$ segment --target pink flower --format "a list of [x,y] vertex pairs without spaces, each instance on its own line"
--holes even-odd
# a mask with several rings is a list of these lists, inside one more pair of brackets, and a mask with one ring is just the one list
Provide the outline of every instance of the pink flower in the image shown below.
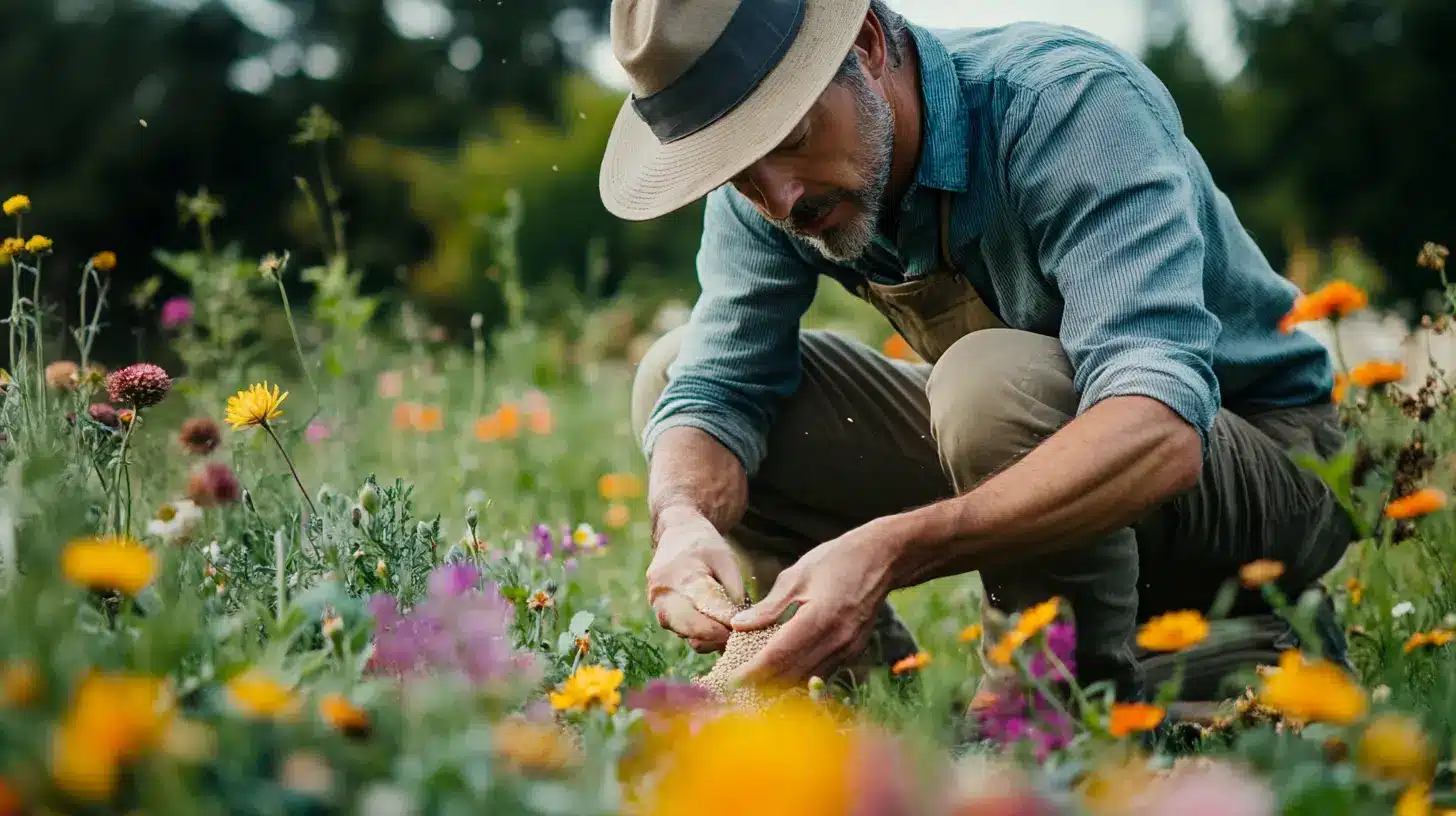
[[1186,816],[1272,816],[1277,812],[1275,796],[1264,783],[1236,766],[1222,761],[1195,762],[1179,767],[1154,785],[1141,799],[1136,814],[1156,814],[1175,813]]
[[314,419],[307,427],[305,431],[305,438],[311,444],[318,444],[331,437],[331,431],[326,424]]
[[121,423],[116,409],[111,405],[104,403],[93,403],[88,408],[88,414],[93,421],[113,429],[119,428]]
[[161,326],[166,329],[174,329],[191,321],[194,315],[194,306],[190,299],[183,297],[173,297],[164,302],[161,307],[160,320]]
[[170,390],[172,383],[164,369],[151,363],[136,363],[108,375],[106,385],[111,401],[139,409],[153,406],[161,402]]

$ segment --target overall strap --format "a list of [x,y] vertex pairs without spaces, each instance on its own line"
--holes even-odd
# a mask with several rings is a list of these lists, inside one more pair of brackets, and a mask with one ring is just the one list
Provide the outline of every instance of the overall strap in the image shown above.
[[948,191],[941,191],[939,198],[939,223],[940,227],[939,236],[941,259],[948,271],[955,271],[950,250],[950,236],[952,205],[952,193]]

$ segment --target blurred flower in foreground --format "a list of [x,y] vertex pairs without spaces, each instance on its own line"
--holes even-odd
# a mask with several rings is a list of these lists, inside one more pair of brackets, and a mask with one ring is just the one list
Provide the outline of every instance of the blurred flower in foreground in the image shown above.
[[317,420],[310,422],[305,431],[305,437],[308,442],[316,445],[326,440],[331,437],[332,433],[328,426],[324,422]]
[[67,545],[61,555],[61,568],[64,575],[73,582],[94,591],[114,591],[134,596],[150,584],[158,568],[158,560],[154,553],[133,539],[116,536],[77,539]]
[[604,517],[604,525],[610,529],[619,530],[624,528],[630,523],[631,517],[631,512],[627,505],[619,503],[613,503],[608,508]]
[[750,813],[760,816],[841,816],[850,812],[855,774],[856,739],[820,705],[790,695],[754,712],[733,710],[705,722],[652,757],[652,769],[641,812],[649,816],[722,816]]
[[226,405],[226,420],[236,430],[263,426],[275,420],[282,415],[281,406],[288,396],[287,391],[280,395],[278,386],[274,385],[270,390],[267,381],[260,384],[255,384],[229,398]]
[[50,751],[51,771],[57,785],[68,794],[87,801],[104,801],[112,796],[118,784],[123,764],[134,760],[161,741],[173,712],[170,698],[161,679],[144,675],[92,673],[83,680],[70,707],[52,736]]
[[106,382],[107,390],[112,402],[138,409],[154,406],[163,400],[172,387],[172,382],[166,371],[159,366],[149,363],[135,363],[108,375]]
[[1166,714],[1165,709],[1160,706],[1143,703],[1115,703],[1110,709],[1109,732],[1112,736],[1120,738],[1131,734],[1153,730],[1162,722]]
[[635,474],[623,472],[603,474],[598,480],[598,493],[603,500],[610,502],[616,502],[640,498],[642,491],[642,482]]
[[1412,634],[1403,645],[1403,651],[1408,654],[1420,648],[1427,646],[1439,647],[1449,644],[1456,636],[1451,630],[1437,628],[1427,632],[1417,632]]
[[477,569],[468,563],[437,566],[428,577],[428,596],[407,615],[401,615],[395,598],[383,594],[371,597],[368,606],[376,622],[375,649],[368,666],[370,672],[405,677],[417,674],[453,674],[475,685],[490,685],[530,676],[539,669],[533,654],[516,652],[510,632],[516,607],[491,582],[480,586]]
[[290,718],[299,711],[299,702],[292,689],[269,674],[257,668],[249,668],[226,683],[227,696],[230,703],[237,711],[251,718],[262,719],[279,719]]
[[321,719],[336,730],[349,736],[360,737],[367,735],[370,729],[370,723],[368,715],[364,710],[355,705],[343,694],[336,692],[324,695],[319,704],[319,714]]
[[1143,648],[1154,651],[1179,651],[1200,643],[1209,635],[1209,625],[1200,612],[1189,610],[1167,613],[1153,618],[1143,625],[1137,635],[1137,644]]
[[1155,781],[1139,796],[1130,812],[1136,816],[1164,816],[1171,813],[1180,816],[1274,816],[1279,812],[1277,799],[1266,783],[1239,766],[1226,761],[1196,758],[1181,760],[1168,772]]
[[1383,384],[1397,382],[1405,378],[1406,374],[1406,369],[1403,363],[1390,361],[1370,361],[1356,366],[1351,370],[1349,376],[1351,381],[1363,387],[1370,388]]
[[1285,567],[1281,562],[1268,559],[1259,559],[1243,566],[1240,570],[1240,576],[1241,582],[1245,588],[1255,589],[1276,580],[1284,574]]
[[684,713],[710,706],[713,701],[711,693],[707,688],[699,684],[655,677],[640,689],[628,693],[625,703],[628,708],[646,712],[649,724],[660,725],[663,721]]
[[1300,323],[1347,316],[1353,312],[1364,308],[1368,303],[1368,297],[1365,292],[1347,281],[1334,280],[1312,293],[1298,295],[1291,309],[1279,323],[1280,332],[1289,333]]
[[1430,797],[1430,783],[1420,783],[1412,785],[1404,791],[1398,799],[1393,812],[1394,816],[1430,816],[1434,812]]
[[10,660],[0,665],[0,708],[19,708],[31,705],[39,699],[41,679],[35,664],[28,660]]
[[477,440],[483,442],[492,442],[504,439],[513,439],[518,435],[521,425],[521,409],[513,403],[505,403],[490,415],[478,418],[475,423],[474,430]]
[[1436,759],[1424,730],[1418,722],[1402,715],[1388,714],[1377,718],[1367,727],[1362,735],[1356,756],[1359,767],[1366,773],[1379,778],[1413,783],[1428,782],[1435,771]]
[[1322,659],[1308,660],[1298,650],[1283,651],[1278,668],[1265,676],[1259,696],[1259,702],[1298,722],[1324,722],[1340,725],[1347,725],[1362,719],[1368,710],[1368,701],[1364,690],[1340,668]]
[[193,319],[195,311],[193,303],[190,299],[178,296],[164,301],[160,309],[159,323],[165,329],[175,329],[188,323]]
[[563,770],[577,762],[578,756],[577,748],[568,735],[557,725],[530,721],[517,717],[505,719],[495,726],[493,736],[493,749],[497,758],[514,772],[533,775],[552,774]]
[[550,693],[548,697],[553,707],[559,711],[586,711],[599,706],[608,713],[615,712],[621,701],[620,687],[625,676],[621,669],[610,669],[604,666],[591,665],[579,667],[562,685],[558,690]]
[[44,370],[44,378],[47,385],[51,389],[64,391],[73,389],[79,381],[79,366],[75,362],[67,360],[60,360],[48,364]]
[[182,447],[190,453],[201,456],[212,452],[220,445],[221,433],[220,428],[214,420],[208,417],[195,417],[185,421],[179,432],[178,440]]
[[1417,517],[1435,512],[1445,507],[1447,502],[1447,497],[1445,493],[1435,488],[1424,488],[1390,502],[1385,509],[1385,516],[1395,520],[1403,520]]
[[983,625],[979,623],[972,624],[961,630],[958,636],[958,641],[962,643],[968,643],[980,640],[983,634]]
[[88,414],[93,421],[112,429],[118,429],[121,424],[117,410],[111,405],[104,403],[93,403],[88,408]]

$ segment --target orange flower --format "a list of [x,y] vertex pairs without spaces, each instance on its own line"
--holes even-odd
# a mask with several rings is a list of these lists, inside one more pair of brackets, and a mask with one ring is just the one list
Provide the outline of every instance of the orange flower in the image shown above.
[[1343,402],[1348,388],[1349,379],[1344,373],[1336,373],[1332,390],[1332,403],[1339,404]]
[[1133,733],[1149,731],[1157,727],[1165,717],[1165,709],[1159,706],[1143,703],[1116,703],[1111,707],[1109,729],[1112,736],[1120,738]]
[[1445,493],[1435,488],[1425,488],[1388,503],[1384,515],[1395,520],[1404,520],[1432,513],[1445,507],[1447,498]]
[[1060,609],[1060,598],[1054,597],[1021,612],[1015,628],[1027,638],[1034,636],[1055,621]]
[[406,430],[414,427],[416,414],[420,407],[417,403],[403,402],[395,405],[392,414],[392,426],[397,430]]
[[598,485],[599,494],[605,501],[618,501],[639,498],[642,492],[642,484],[640,479],[632,473],[621,472],[604,474],[599,478]]
[[1241,583],[1247,588],[1255,589],[1271,582],[1282,576],[1286,567],[1280,562],[1268,559],[1259,559],[1243,566],[1240,570]]
[[1289,334],[1297,324],[1335,317],[1343,317],[1366,306],[1369,299],[1364,291],[1344,280],[1335,280],[1312,293],[1298,295],[1290,311],[1279,321],[1279,331]]
[[627,526],[630,522],[630,511],[626,504],[614,503],[609,506],[604,519],[605,524],[608,528],[619,530]]
[[980,639],[983,634],[983,628],[982,624],[978,623],[969,625],[959,633],[958,640],[963,643],[969,643]]
[[352,736],[363,736],[369,732],[370,724],[367,713],[353,704],[342,694],[336,692],[326,695],[320,702],[319,709],[320,717],[328,724],[342,733]]
[[518,435],[521,424],[521,409],[513,403],[506,403],[489,416],[478,418],[475,424],[475,434],[477,439],[482,442],[492,442],[504,439],[514,438]]
[[1350,600],[1351,606],[1358,606],[1361,602],[1363,595],[1363,586],[1359,579],[1352,576],[1346,581],[1346,587]]
[[895,333],[882,344],[882,354],[893,359],[915,362],[919,362],[920,358],[902,335]]
[[931,657],[930,653],[921,651],[902,659],[893,665],[892,670],[893,674],[898,675],[922,669],[931,661]]
[[414,426],[417,431],[424,432],[433,432],[440,431],[443,427],[443,412],[438,406],[420,406],[415,416]]
[[22,812],[20,796],[17,791],[2,778],[0,778],[0,816],[17,816]]
[[1404,644],[1403,651],[1409,653],[1424,646],[1444,646],[1456,639],[1456,633],[1446,629],[1437,628],[1428,632],[1418,632],[1412,635]]
[[1383,361],[1370,361],[1354,367],[1350,372],[1350,380],[1363,387],[1370,388],[1382,384],[1401,381],[1406,375],[1406,369],[1403,363]]

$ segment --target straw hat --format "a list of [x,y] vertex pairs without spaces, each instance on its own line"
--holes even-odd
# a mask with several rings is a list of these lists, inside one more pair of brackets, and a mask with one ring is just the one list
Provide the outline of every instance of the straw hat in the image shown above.
[[729,180],[784,140],[830,83],[855,41],[869,9],[869,0],[612,0],[610,32],[614,54],[627,73],[632,93],[622,106],[607,145],[599,177],[599,191],[605,207],[620,218],[637,221],[656,218],[695,201]]

